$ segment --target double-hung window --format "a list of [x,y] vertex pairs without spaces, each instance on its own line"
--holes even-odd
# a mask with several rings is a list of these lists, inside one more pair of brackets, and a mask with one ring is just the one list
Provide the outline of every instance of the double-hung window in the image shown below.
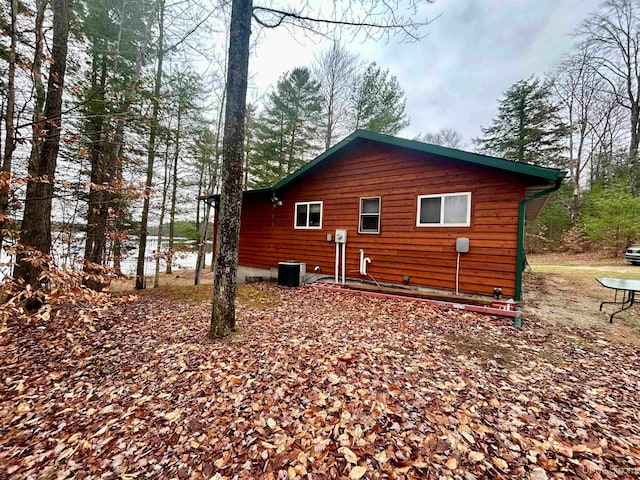
[[471,196],[471,192],[463,192],[459,193],[451,193],[435,195],[424,195],[418,196],[417,215],[417,226],[452,226],[450,227],[470,226]]
[[360,199],[359,228],[359,233],[376,234],[380,233],[381,202],[381,197],[365,197]]
[[295,205],[295,220],[294,227],[297,229],[322,229],[322,201],[316,201],[314,202],[297,202]]

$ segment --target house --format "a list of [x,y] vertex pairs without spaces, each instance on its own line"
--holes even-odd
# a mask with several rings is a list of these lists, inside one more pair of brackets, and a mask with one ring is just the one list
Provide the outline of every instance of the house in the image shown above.
[[495,288],[501,288],[504,297],[520,300],[524,259],[523,246],[525,221],[534,219],[551,193],[559,188],[566,172],[370,132],[358,130],[271,188],[243,192],[239,265],[274,271],[280,262],[293,260],[306,263],[306,270],[324,273],[341,281],[343,277],[472,295],[492,296]]

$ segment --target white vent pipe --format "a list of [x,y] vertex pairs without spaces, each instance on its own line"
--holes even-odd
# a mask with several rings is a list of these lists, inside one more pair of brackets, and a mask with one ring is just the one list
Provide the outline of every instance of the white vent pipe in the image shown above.
[[371,263],[371,259],[367,257],[364,256],[364,249],[360,249],[360,275],[364,276],[368,276],[367,269],[367,263]]

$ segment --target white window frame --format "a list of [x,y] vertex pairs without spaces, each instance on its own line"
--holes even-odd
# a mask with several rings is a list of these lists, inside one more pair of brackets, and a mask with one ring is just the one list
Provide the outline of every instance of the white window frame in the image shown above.
[[[323,215],[323,201],[311,201],[309,202],[296,202],[294,209],[294,229],[302,229],[300,230],[309,229],[313,229],[315,230],[322,229]],[[320,204],[320,226],[309,226],[310,206],[316,204]],[[298,213],[297,215],[298,206],[305,205],[307,206],[306,225],[304,226],[298,226],[297,221]]]
[[[381,226],[381,196],[372,196],[368,197],[360,197],[359,202],[359,208],[358,229],[358,233],[363,234],[380,234]],[[378,202],[378,227],[377,231],[369,230],[362,230],[362,219],[363,215],[370,216],[375,215],[371,213],[363,213],[362,208],[363,200],[372,200],[377,198]]]
[[[416,227],[470,227],[471,209],[471,192],[454,192],[456,193],[451,193],[427,195],[419,195],[417,198],[417,204]],[[444,198],[451,196],[461,196],[466,195],[467,201],[466,223],[443,223],[445,204]],[[427,198],[441,198],[440,223],[420,223],[421,205],[421,200]]]

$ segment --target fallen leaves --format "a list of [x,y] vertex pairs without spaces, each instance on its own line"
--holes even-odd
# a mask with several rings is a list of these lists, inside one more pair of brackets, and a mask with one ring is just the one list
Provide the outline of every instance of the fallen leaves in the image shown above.
[[354,464],[358,464],[358,457],[347,447],[341,447],[338,449],[338,453],[342,454],[347,462]]
[[176,421],[180,416],[182,411],[178,409],[164,414],[163,418],[170,422]]
[[367,470],[367,468],[363,466],[356,466],[351,469],[351,470],[349,474],[349,479],[352,480],[357,480],[361,478],[366,474]]
[[0,338],[0,430],[0,478],[248,478],[284,479],[323,478],[531,478],[626,478],[640,467],[640,432],[636,412],[639,399],[640,363],[635,347],[611,344],[588,332],[557,328],[551,336],[546,325],[535,324],[516,331],[507,320],[439,309],[416,303],[373,299],[307,288],[281,290],[268,286],[255,286],[240,296],[255,300],[238,305],[238,332],[221,342],[206,341],[209,304],[183,303],[154,294],[104,303],[104,308],[89,309],[78,303],[57,306],[32,323],[10,318]]

